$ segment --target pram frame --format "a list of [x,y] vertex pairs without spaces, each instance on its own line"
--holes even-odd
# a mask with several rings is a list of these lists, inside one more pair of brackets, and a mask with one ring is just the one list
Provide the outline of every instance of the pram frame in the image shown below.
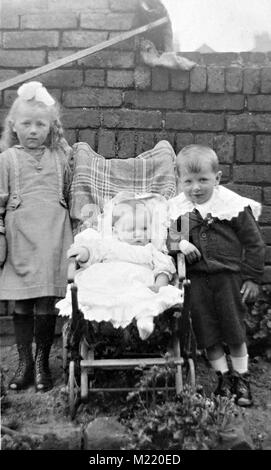
[[[193,390],[196,385],[195,370],[196,346],[191,325],[190,310],[190,282],[186,277],[184,256],[179,253],[177,255],[177,272],[176,283],[178,288],[184,287],[184,301],[183,306],[177,306],[170,309],[173,313],[173,323],[172,334],[173,354],[170,358],[158,356],[151,358],[147,357],[112,359],[95,359],[95,351],[93,346],[89,344],[85,336],[80,337],[80,331],[74,331],[74,335],[78,337],[73,339],[74,346],[71,349],[71,359],[68,367],[68,350],[70,347],[67,328],[63,327],[63,368],[66,379],[69,397],[69,408],[70,418],[74,419],[79,401],[88,402],[90,392],[127,392],[135,389],[130,387],[102,388],[95,388],[89,379],[89,375],[93,374],[95,369],[133,369],[137,367],[166,366],[169,362],[176,367],[175,376],[175,387],[156,387],[146,388],[146,390],[158,391],[159,390],[175,390],[177,395],[181,393],[184,386],[184,382],[182,372],[184,366],[187,370],[187,379]],[[71,286],[72,308],[71,329],[78,324],[78,318],[82,314],[78,307],[77,290],[77,286],[74,281],[76,268],[76,262],[74,257],[69,261],[68,276],[68,282]],[[76,377],[76,368],[80,370],[80,387],[77,382]]]

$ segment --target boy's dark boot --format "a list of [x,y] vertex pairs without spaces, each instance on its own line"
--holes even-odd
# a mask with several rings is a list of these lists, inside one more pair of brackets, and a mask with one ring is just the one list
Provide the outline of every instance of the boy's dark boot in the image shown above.
[[35,383],[36,391],[40,391],[44,392],[50,390],[53,385],[50,371],[49,366],[49,358],[51,347],[53,343],[55,330],[56,319],[56,315],[36,315],[35,330],[36,350],[35,361]]
[[251,406],[253,403],[252,395],[251,393],[249,379],[249,375],[250,374],[246,373],[241,374],[236,371],[233,371],[232,378],[233,376],[233,383],[232,392],[235,396],[235,402],[237,405],[246,407],[247,406]]
[[17,346],[19,357],[19,362],[18,367],[14,375],[9,384],[9,388],[13,390],[19,390],[27,388],[31,384],[33,383],[34,375],[33,373],[34,365],[32,354],[32,350],[33,330],[34,320],[33,315],[19,314],[14,314],[13,316],[14,330]]
[[230,398],[232,395],[232,380],[229,371],[225,373],[217,372],[216,372],[218,379],[218,385],[214,393],[217,397],[217,395]]

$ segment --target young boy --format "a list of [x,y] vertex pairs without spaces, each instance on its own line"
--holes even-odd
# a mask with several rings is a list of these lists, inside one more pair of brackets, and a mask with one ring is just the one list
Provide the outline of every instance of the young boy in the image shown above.
[[[244,321],[246,310],[245,301],[254,301],[258,294],[260,280],[263,272],[265,247],[256,220],[260,214],[261,205],[253,200],[242,197],[224,187],[219,185],[221,176],[217,155],[211,148],[198,145],[188,145],[177,155],[178,195],[170,201],[171,224],[168,243],[170,252],[181,251],[186,257],[187,275],[191,282],[191,312],[193,326],[199,349],[206,349],[208,359],[218,376],[218,384],[215,394],[223,396],[235,395],[236,403],[241,406],[250,406],[252,402],[248,371],[248,359]],[[229,348],[232,367],[232,372],[229,371],[224,349],[225,343]]]

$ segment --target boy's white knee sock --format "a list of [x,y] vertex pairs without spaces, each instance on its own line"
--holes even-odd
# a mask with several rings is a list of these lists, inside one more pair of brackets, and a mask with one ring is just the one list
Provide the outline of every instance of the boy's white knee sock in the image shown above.
[[220,357],[221,358],[215,360],[209,361],[212,367],[216,372],[220,372],[223,374],[229,371],[225,353],[224,355]]
[[235,371],[241,374],[248,372],[248,355],[247,355],[240,357],[236,357],[230,356],[231,358],[232,366]]

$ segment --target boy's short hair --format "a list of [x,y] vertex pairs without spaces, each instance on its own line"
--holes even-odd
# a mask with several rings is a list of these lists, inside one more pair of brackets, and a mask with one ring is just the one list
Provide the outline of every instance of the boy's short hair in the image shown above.
[[219,163],[217,155],[214,150],[207,146],[200,145],[196,144],[192,144],[184,147],[177,155],[176,164],[178,177],[181,175],[181,168],[185,167],[189,172],[194,173],[198,173],[201,171],[203,162],[209,162],[212,170],[215,173],[217,173],[219,169]]

